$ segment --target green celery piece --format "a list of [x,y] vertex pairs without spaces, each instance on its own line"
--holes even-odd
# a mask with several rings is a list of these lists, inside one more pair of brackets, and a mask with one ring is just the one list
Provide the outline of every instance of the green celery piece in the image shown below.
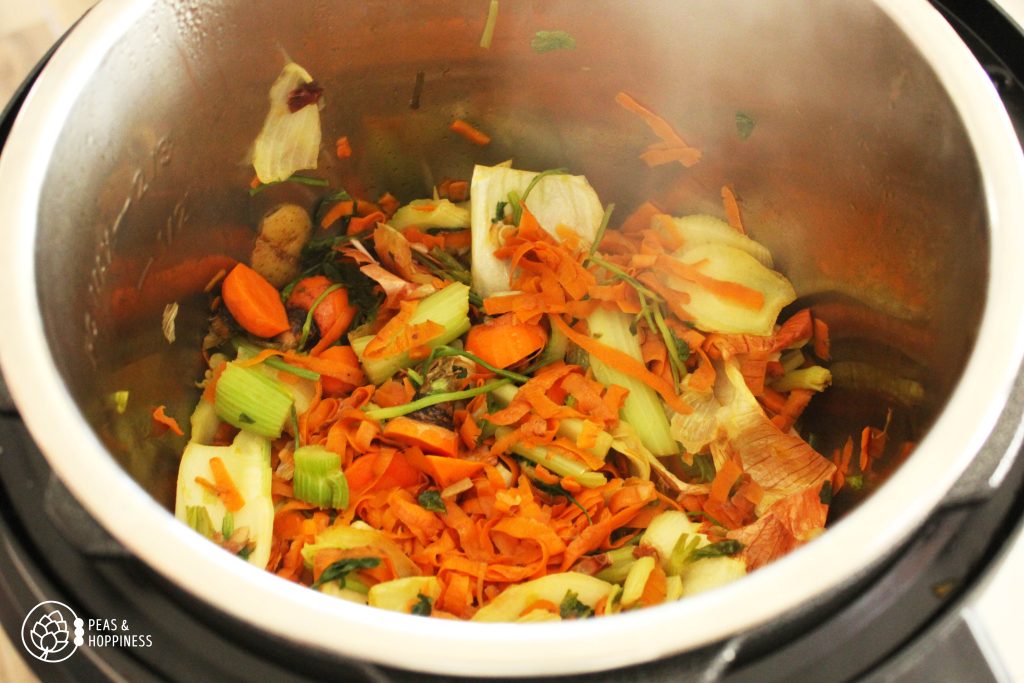
[[[433,348],[447,344],[464,335],[471,328],[468,316],[469,306],[469,287],[463,283],[455,282],[422,300],[409,320],[409,326],[432,321],[444,326],[444,332],[438,337],[430,341],[426,346]],[[375,384],[382,384],[400,369],[412,366],[414,362],[407,352],[382,359],[366,359],[362,357],[364,350],[373,338],[372,334],[351,340],[352,347],[359,357],[368,378]]]
[[[607,365],[591,354],[590,361],[595,377],[605,386],[617,384],[629,390],[621,412],[622,418],[634,429],[644,445],[656,456],[666,456],[679,453],[680,449],[672,436],[666,412],[657,393],[647,385]],[[640,346],[636,337],[630,330],[630,317],[622,313],[599,308],[587,318],[591,337],[642,362]]]
[[[588,488],[594,488],[605,484],[607,480],[603,474],[589,469],[581,463],[552,452],[541,446],[530,447],[517,443],[511,446],[512,452],[546,468],[555,474],[572,477],[581,485]],[[512,431],[506,427],[497,428],[496,434],[499,439]]]
[[215,406],[217,414],[221,419],[242,430],[270,438],[279,438],[289,416],[293,400],[291,393],[280,383],[265,375],[256,368],[244,367],[232,362],[227,365],[217,382],[215,393]]
[[338,454],[320,445],[309,445],[297,449],[294,454],[294,494],[296,498],[322,508],[344,509],[349,505],[349,491],[347,480],[341,470],[341,460]]

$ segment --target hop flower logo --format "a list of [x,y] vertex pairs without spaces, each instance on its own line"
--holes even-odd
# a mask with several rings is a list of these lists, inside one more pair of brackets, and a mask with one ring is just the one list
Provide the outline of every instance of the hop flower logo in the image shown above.
[[[83,642],[84,622],[65,604],[55,601],[46,601],[35,606],[26,616],[22,626],[22,642],[27,652],[39,660],[46,662],[60,662],[70,657]],[[74,639],[72,636],[69,624],[74,624]]]

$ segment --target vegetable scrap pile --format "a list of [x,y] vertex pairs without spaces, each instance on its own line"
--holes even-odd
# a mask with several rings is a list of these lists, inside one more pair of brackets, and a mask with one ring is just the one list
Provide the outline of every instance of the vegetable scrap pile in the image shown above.
[[[446,180],[426,196],[403,203],[390,195],[367,199],[328,186],[315,214],[297,205],[279,206],[262,219],[250,263],[239,263],[209,287],[213,318],[203,349],[209,365],[180,466],[175,514],[196,530],[258,567],[340,598],[417,615],[485,621],[543,621],[604,615],[679,599],[739,578],[814,538],[825,527],[831,496],[885,452],[886,428],[866,428],[855,462],[852,442],[828,459],[817,452],[794,429],[811,398],[830,384],[828,327],[809,310],[789,310],[797,295],[764,246],[745,234],[732,189],[724,192],[728,222],[709,215],[671,216],[647,202],[617,221],[584,177],[560,169],[536,173],[504,166],[475,166],[469,179]],[[320,146],[319,91],[305,69],[289,64],[271,91],[271,109],[254,151],[258,186],[287,181],[314,167]],[[665,121],[624,93],[616,99],[661,138],[641,155],[648,164],[695,164],[701,157]],[[490,137],[460,120],[451,127],[467,144],[486,144]],[[348,137],[340,136],[338,157],[352,155]]]

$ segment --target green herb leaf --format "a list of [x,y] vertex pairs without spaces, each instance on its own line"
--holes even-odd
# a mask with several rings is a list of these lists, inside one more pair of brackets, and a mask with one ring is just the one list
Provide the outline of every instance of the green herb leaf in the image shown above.
[[594,615],[594,610],[590,607],[579,600],[578,593],[569,589],[566,593],[559,606],[559,613],[562,619],[585,618],[590,617]]
[[438,490],[433,489],[429,489],[420,493],[417,500],[420,506],[427,510],[443,514],[446,513],[446,508]]
[[733,539],[728,539],[722,541],[698,548],[693,551],[692,556],[694,560],[703,558],[707,558],[729,556],[735,555],[743,549],[744,545],[738,541]]
[[327,567],[323,572],[318,580],[311,585],[314,589],[325,583],[337,580],[343,582],[346,577],[350,572],[362,569],[369,569],[378,567],[381,562],[381,558],[377,557],[364,557],[360,558],[349,558],[336,561]]
[[692,464],[688,465],[682,461],[682,468],[685,475],[693,483],[710,483],[714,479],[716,472],[713,460],[709,454],[694,455]]
[[433,601],[430,597],[426,596],[421,593],[417,593],[416,602],[412,606],[410,612],[412,615],[421,616],[431,616],[433,609]]
[[[530,480],[534,487],[542,492],[552,496],[565,498],[581,511],[590,524],[594,524],[586,508],[568,491],[559,484],[551,484],[543,482],[531,475]],[[528,473],[532,474],[533,468],[530,462],[520,456],[516,456],[524,463],[524,467]]]
[[745,141],[750,137],[756,124],[755,120],[750,116],[744,112],[738,111],[735,116],[736,128],[740,139]]
[[244,560],[248,560],[249,556],[251,555],[255,548],[255,544],[247,544],[238,551],[237,556]]
[[287,182],[319,187],[327,187],[329,182],[325,179],[297,174],[295,174],[282,181],[276,181],[268,183],[262,183],[249,189],[250,196],[254,196],[260,193],[267,188],[276,185]]
[[537,31],[531,41],[531,48],[538,53],[542,53],[562,49],[575,49],[576,42],[573,36],[565,31],[557,30],[555,31]]
[[505,213],[506,206],[509,204],[505,201],[499,201],[496,205],[496,209],[493,218],[492,223],[499,223],[503,222]]

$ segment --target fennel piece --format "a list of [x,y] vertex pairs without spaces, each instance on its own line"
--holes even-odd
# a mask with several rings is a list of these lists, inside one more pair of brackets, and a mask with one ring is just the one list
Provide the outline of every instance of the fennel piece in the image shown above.
[[[668,417],[657,393],[646,384],[609,366],[591,354],[590,361],[595,377],[606,386],[617,384],[629,390],[621,411],[621,416],[635,431],[643,444],[656,456],[665,456],[679,453],[679,448],[671,433]],[[629,316],[616,311],[609,311],[599,308],[587,318],[591,337],[642,362],[642,356],[638,340],[629,327]]]

